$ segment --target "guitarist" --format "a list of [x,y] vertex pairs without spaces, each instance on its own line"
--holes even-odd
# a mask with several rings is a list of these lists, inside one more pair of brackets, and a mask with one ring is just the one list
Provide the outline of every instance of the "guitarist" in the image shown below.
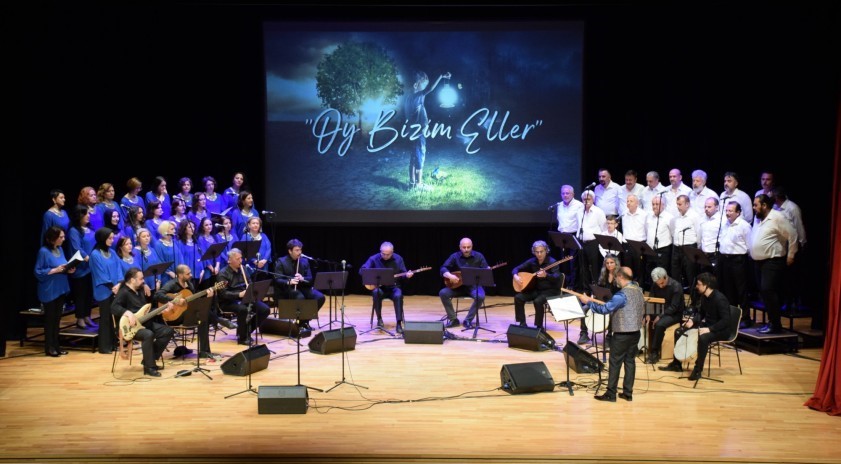
[[[182,306],[187,304],[185,297],[179,294],[182,290],[187,289],[191,294],[196,292],[192,277],[192,272],[189,266],[181,264],[176,267],[176,278],[167,282],[154,296],[154,301],[160,304],[164,304],[171,301],[178,306]],[[220,317],[212,305],[209,313],[208,321],[200,321],[198,329],[198,341],[199,357],[210,357],[211,353],[209,339],[209,325],[220,324],[227,328],[232,329],[236,327],[230,320]],[[211,286],[207,291],[206,297],[212,298],[214,295],[214,290]],[[172,298],[173,293],[176,297]]]
[[466,297],[474,299],[467,316],[464,320],[463,325],[467,330],[473,327],[471,322],[478,312],[478,308],[484,303],[485,292],[481,286],[477,289],[474,285],[460,284],[460,276],[453,273],[459,271],[463,267],[488,268],[489,266],[484,256],[479,252],[474,250],[472,240],[464,237],[460,242],[460,251],[450,255],[440,268],[440,275],[453,285],[459,285],[455,288],[445,287],[438,293],[446,312],[449,321],[446,327],[456,327],[459,323],[457,316],[452,304],[452,297]]
[[396,318],[397,332],[402,334],[403,310],[403,297],[400,285],[401,280],[413,277],[413,272],[407,270],[402,257],[394,252],[394,247],[392,243],[386,241],[381,244],[379,253],[373,255],[368,258],[364,265],[360,267],[359,274],[363,274],[362,269],[381,268],[388,268],[393,269],[395,274],[405,274],[405,277],[395,278],[395,285],[381,286],[372,290],[373,305],[377,318],[377,326],[383,328],[384,324],[381,313],[382,303],[382,299],[389,299],[393,301]]
[[513,269],[512,273],[515,282],[522,283],[520,272],[530,273],[534,274],[533,279],[521,292],[516,293],[514,297],[515,315],[515,320],[522,327],[526,327],[525,304],[531,300],[535,310],[535,327],[543,331],[544,309],[548,297],[560,295],[560,288],[561,278],[559,266],[555,266],[546,271],[542,269],[557,261],[548,254],[548,246],[545,241],[539,240],[534,242],[531,249],[534,256]]
[[[143,291],[144,283],[143,271],[136,267],[132,267],[125,274],[124,285],[121,285],[111,305],[112,314],[119,320],[124,315],[128,318],[130,325],[134,326],[140,323],[134,315],[146,304],[146,298]],[[155,361],[161,356],[174,334],[173,329],[155,318],[146,322],[143,329],[139,330],[133,338],[141,341],[141,345],[143,357],[144,375],[155,377],[161,376]]]

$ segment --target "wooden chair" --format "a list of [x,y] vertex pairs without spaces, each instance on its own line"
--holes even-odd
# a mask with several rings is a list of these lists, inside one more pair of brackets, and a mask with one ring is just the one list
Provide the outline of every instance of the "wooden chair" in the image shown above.
[[133,341],[123,340],[122,333],[119,329],[118,322],[112,313],[111,317],[115,327],[117,327],[118,347],[114,353],[114,357],[112,363],[112,375],[115,371],[116,363],[119,355],[120,359],[128,360],[130,366],[132,362],[133,353],[136,349],[140,349],[140,344]]

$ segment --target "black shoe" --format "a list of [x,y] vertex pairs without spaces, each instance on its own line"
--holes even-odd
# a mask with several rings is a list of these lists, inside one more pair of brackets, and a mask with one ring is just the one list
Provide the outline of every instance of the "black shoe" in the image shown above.
[[633,398],[631,394],[621,393],[617,396],[620,398],[629,402],[633,401]]
[[457,318],[453,318],[455,319],[450,319],[448,323],[445,325],[447,328],[451,328],[459,326],[459,322]]
[[183,346],[177,346],[174,351],[173,354],[174,357],[182,357],[187,355],[193,353],[193,350],[187,347],[182,345]]
[[523,321],[518,323],[519,327],[525,327],[523,328],[527,327],[527,323]]
[[312,332],[311,329],[304,327],[299,327],[298,334],[298,338],[305,338],[310,337]]
[[660,354],[655,352],[651,352],[647,357],[645,363],[650,364],[656,364],[660,359]]
[[233,322],[230,320],[226,318],[218,318],[218,324],[228,329],[236,329],[237,325]]
[[384,321],[382,319],[378,319],[376,325],[376,327],[380,328],[384,328]]
[[249,345],[253,343],[255,341],[250,337],[246,339],[238,339],[237,342],[238,345]]
[[688,378],[688,380],[693,381],[699,380],[701,377],[702,368],[701,370],[695,368],[691,373]]
[[396,332],[401,334],[404,332],[401,321],[398,321],[396,325]]
[[662,371],[682,372],[682,368],[681,364],[673,362],[665,366],[659,366],[658,369]]
[[613,395],[606,393],[602,395],[595,395],[594,398],[595,399],[599,401],[616,402],[616,397]]
[[773,326],[769,324],[762,328],[757,331],[761,334],[778,334],[782,333],[782,328],[780,327],[773,327]]
[[52,357],[59,357],[60,355],[58,351],[50,350],[52,351],[47,352],[46,355]]
[[467,319],[465,319],[462,323],[462,324],[465,329],[469,329],[473,328],[473,324]]
[[591,342],[591,340],[587,334],[585,333],[581,333],[581,335],[580,335],[577,343],[580,345],[585,344],[587,344]]
[[144,375],[146,375],[154,377],[161,377],[161,373],[157,370],[159,369],[152,367],[154,368],[144,368]]

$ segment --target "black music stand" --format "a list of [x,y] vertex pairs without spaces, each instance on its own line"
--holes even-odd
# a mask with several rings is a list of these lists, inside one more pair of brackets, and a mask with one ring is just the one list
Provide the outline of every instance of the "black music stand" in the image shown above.
[[[548,231],[551,243],[563,250],[570,250],[569,255],[575,255],[578,251],[583,249],[583,247],[579,240],[573,234],[554,231]],[[571,283],[573,285],[565,285],[565,287],[573,287],[575,283],[576,275],[575,263],[571,262],[569,266],[571,271],[566,277],[567,283]]]
[[697,266],[703,266],[712,267],[712,263],[706,255],[700,248],[694,246],[686,245],[681,247],[683,252],[688,260],[695,264]]
[[229,243],[225,242],[215,243],[209,246],[200,259],[203,261],[210,260],[216,260],[226,249]]
[[[568,327],[569,321],[584,317],[582,307],[576,296],[561,296],[546,298],[553,318],[558,322],[563,322],[565,329],[565,346],[569,344]],[[558,384],[559,386],[568,388],[570,396],[574,396],[573,389],[573,385],[581,385],[575,383],[570,380],[570,364],[568,360],[566,363],[566,381]],[[572,357],[572,353],[568,353],[568,357]],[[555,349],[558,349],[556,345]]]
[[599,245],[610,253],[617,256],[624,250],[620,241],[615,237],[607,235],[595,234],[595,237]]
[[[311,299],[286,299],[284,300],[278,300],[278,318],[291,319],[297,321],[304,319],[309,320],[318,317],[318,311],[317,300]],[[324,390],[301,384],[300,343],[300,329],[297,335],[297,377],[298,381],[295,386],[300,386],[320,392]]]
[[[329,298],[328,315],[328,323],[322,324],[319,323],[319,328],[329,324],[329,329],[332,330],[332,322],[340,322],[339,319],[334,318],[334,308],[335,294],[334,290],[345,290],[348,274],[347,270],[338,272],[320,272],[316,274],[313,286],[316,289],[328,292],[327,297]],[[338,307],[335,307],[336,315],[338,317]],[[355,327],[353,324],[347,323],[350,326]]]
[[[590,286],[592,297],[601,301],[606,302],[613,296],[609,288],[599,286],[595,284],[591,284]],[[602,347],[602,361],[605,362],[606,360],[606,355],[605,342],[606,336],[603,336]],[[596,335],[594,331],[593,338],[596,342],[595,344],[596,350],[596,357],[598,357],[598,345]],[[606,315],[602,314],[603,321]],[[605,332],[607,332],[607,327],[605,327]],[[594,319],[596,316],[594,312]]]
[[645,256],[657,256],[657,253],[644,241],[626,240],[630,247],[639,255],[641,259]]
[[[248,342],[247,353],[251,350],[254,342],[251,336],[250,323],[254,316],[253,305],[254,301],[263,301],[273,280],[265,280],[263,281],[253,282],[248,285],[244,298],[241,300],[241,304],[247,305],[246,328],[246,334]],[[247,392],[258,393],[253,387],[251,381],[251,356],[246,356],[248,365],[247,372],[247,388],[239,392],[226,396],[225,399]]]
[[[230,248],[235,248],[239,249],[242,253],[244,263],[251,259],[256,258],[259,252],[260,246],[262,242],[261,240],[255,241],[250,240],[248,241],[244,241],[240,240],[232,243]],[[269,260],[271,257],[262,257]]]
[[[461,267],[462,277],[462,282],[465,284],[472,283],[476,289],[473,296],[474,302],[477,306],[475,314],[475,322],[473,327],[474,333],[472,338],[476,338],[479,329],[493,333],[497,332],[493,330],[484,328],[480,326],[480,322],[478,302],[479,287],[493,287],[495,285],[491,268],[481,268]],[[470,330],[469,327],[461,330],[463,331]]]
[[[194,325],[198,327],[197,331],[201,331],[200,327],[208,322],[210,309],[212,302],[212,298],[202,297],[189,302],[188,307],[183,314],[182,325],[187,326]],[[206,373],[210,371],[200,367],[200,356],[196,355],[196,367],[188,372],[197,372],[202,374],[212,381],[212,378]],[[198,348],[195,352],[199,353]]]
[[[395,271],[390,268],[361,268],[363,285],[375,285],[374,293],[380,286],[385,286],[394,285],[395,281],[394,277]],[[365,331],[359,333],[363,334],[378,330],[386,333],[393,337],[395,335],[381,326],[377,326]],[[382,300],[380,300],[380,304],[382,307]],[[401,321],[397,321],[398,325]]]
[[165,272],[175,261],[168,261],[170,262],[165,262],[153,264],[147,267],[143,272],[143,276],[146,277],[154,276],[155,282],[156,283],[155,287],[157,288],[157,283],[159,280],[159,276]]

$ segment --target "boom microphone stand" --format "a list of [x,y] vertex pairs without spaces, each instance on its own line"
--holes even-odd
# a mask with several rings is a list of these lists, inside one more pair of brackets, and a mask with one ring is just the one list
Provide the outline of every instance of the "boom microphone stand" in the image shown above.
[[[247,304],[246,328],[246,332],[248,343],[246,352],[250,354],[254,341],[251,336],[250,323],[254,316],[253,302],[257,300],[258,296],[261,300],[266,293],[271,282],[270,279],[258,282],[253,282],[247,286],[247,291],[245,297],[241,302]],[[249,392],[257,394],[257,390],[253,388],[252,384],[251,363],[251,356],[246,356],[247,368],[247,388],[239,392],[226,396],[225,399],[244,393]],[[254,291],[259,284],[261,291]],[[242,269],[244,273],[244,268],[240,268]]]

